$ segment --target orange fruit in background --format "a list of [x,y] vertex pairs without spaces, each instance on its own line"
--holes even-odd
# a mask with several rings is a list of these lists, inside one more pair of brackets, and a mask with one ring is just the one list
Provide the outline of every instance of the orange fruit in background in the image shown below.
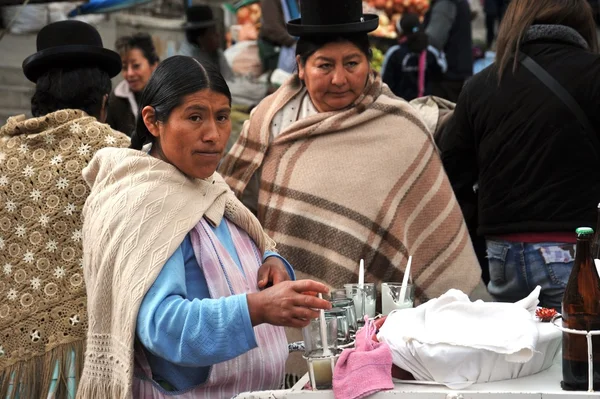
[[238,24],[242,25],[249,21],[250,15],[250,10],[246,7],[241,7],[237,12]]
[[391,38],[396,38],[396,33],[394,27],[398,19],[402,14],[410,12],[419,14],[422,21],[424,16],[430,7],[430,0],[363,0],[365,4],[368,4],[373,7],[384,12],[389,19],[389,21],[380,14],[380,21],[378,29],[370,33],[370,35]]
[[251,22],[255,24],[260,22],[261,17],[261,13],[260,10],[257,12],[252,11],[249,18]]

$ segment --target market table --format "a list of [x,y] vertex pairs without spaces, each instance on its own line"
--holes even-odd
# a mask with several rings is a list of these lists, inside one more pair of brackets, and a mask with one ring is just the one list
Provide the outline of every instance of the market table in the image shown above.
[[[600,393],[576,392],[563,391],[560,386],[562,375],[561,363],[562,357],[558,354],[551,368],[538,374],[518,379],[478,384],[462,390],[451,390],[445,387],[437,385],[419,385],[403,383],[396,383],[393,390],[380,392],[369,397],[375,399],[402,398],[435,399],[500,399],[504,398],[513,399],[535,399],[600,398]],[[237,396],[236,399],[293,399],[297,398],[318,399],[335,399],[332,390],[318,391],[310,391],[302,389],[308,381],[308,375],[305,375],[291,390],[284,390],[243,393]]]

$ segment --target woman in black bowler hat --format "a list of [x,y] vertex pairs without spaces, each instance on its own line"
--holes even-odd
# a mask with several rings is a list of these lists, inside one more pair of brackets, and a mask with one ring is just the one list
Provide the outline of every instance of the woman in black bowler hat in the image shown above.
[[[471,295],[477,287],[485,293],[485,287],[481,281],[481,271],[474,253],[462,215],[442,166],[430,134],[416,111],[405,101],[394,96],[378,74],[369,67],[371,52],[367,33],[378,28],[378,16],[363,13],[361,0],[301,0],[301,19],[291,20],[287,25],[290,35],[299,37],[296,50],[297,73],[256,107],[237,141],[223,161],[219,170],[233,190],[257,215],[265,229],[278,243],[278,249],[303,277],[315,279],[337,288],[357,280],[359,260],[365,259],[366,280],[378,284],[384,281],[401,281],[409,255],[413,257],[411,268],[418,300],[423,301],[438,296],[453,287]],[[288,372],[298,374],[301,369],[289,367]],[[295,339],[290,331],[288,339]]]
[[234,79],[234,75],[220,47],[220,38],[217,26],[217,22],[213,14],[211,7],[206,5],[197,5],[186,8],[186,23],[182,26],[185,31],[186,39],[180,47],[179,54],[193,57],[206,62],[211,62],[220,72],[227,82]]

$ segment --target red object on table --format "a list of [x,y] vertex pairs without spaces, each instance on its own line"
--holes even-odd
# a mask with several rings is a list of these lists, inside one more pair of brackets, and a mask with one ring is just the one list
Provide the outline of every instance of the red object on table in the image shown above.
[[543,322],[549,322],[557,315],[557,311],[555,309],[543,308],[538,308],[536,311],[536,316]]

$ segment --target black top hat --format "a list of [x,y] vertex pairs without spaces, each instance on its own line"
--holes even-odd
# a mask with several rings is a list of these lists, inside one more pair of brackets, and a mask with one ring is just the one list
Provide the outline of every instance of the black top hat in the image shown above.
[[192,29],[207,28],[216,25],[216,20],[214,19],[213,12],[210,6],[202,5],[198,5],[196,6],[192,6],[186,9],[186,18],[187,22],[183,26],[184,29]]
[[119,74],[122,67],[121,57],[116,52],[104,48],[100,35],[94,27],[86,23],[75,20],[69,20],[52,23],[41,29],[37,36],[37,52],[25,59],[22,66],[25,76],[31,81],[35,83],[40,75],[53,68],[97,67],[107,72],[111,78]]
[[377,29],[379,22],[378,16],[373,14],[363,14],[362,7],[362,0],[300,0],[301,14],[301,18],[289,21],[286,28],[291,36],[301,36],[325,34],[340,34],[363,33],[369,32]]

